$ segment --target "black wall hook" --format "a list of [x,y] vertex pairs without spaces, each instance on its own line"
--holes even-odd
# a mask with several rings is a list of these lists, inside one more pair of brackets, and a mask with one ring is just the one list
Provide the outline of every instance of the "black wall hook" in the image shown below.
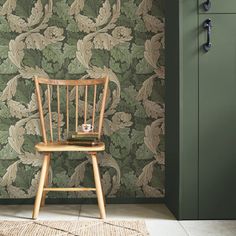
[[211,2],[212,1],[209,0],[205,1],[202,5],[205,11],[209,11],[211,7]]
[[211,32],[212,24],[211,19],[206,19],[203,23],[203,27],[207,32],[207,42],[203,44],[203,48],[205,52],[207,52],[211,49],[212,45],[211,40]]

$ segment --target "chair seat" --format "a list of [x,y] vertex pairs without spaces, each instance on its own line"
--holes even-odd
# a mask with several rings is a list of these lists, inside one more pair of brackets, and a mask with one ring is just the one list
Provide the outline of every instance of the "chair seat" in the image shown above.
[[54,152],[75,151],[94,152],[104,151],[105,149],[105,144],[102,142],[96,143],[96,145],[79,145],[75,143],[64,141],[66,142],[52,142],[45,144],[47,143],[39,143],[35,145],[36,150],[39,152]]

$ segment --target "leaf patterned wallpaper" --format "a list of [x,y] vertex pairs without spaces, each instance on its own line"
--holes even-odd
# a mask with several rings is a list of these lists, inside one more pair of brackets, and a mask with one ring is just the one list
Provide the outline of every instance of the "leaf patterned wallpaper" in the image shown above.
[[[96,78],[109,74],[111,87],[108,99],[110,104],[105,113],[104,132],[104,140],[106,144],[106,150],[105,155],[99,157],[103,187],[107,197],[126,198],[138,198],[163,197],[165,192],[164,187],[164,173],[165,169],[164,148],[164,97],[165,93],[164,68],[164,0],[0,0],[0,152],[0,198],[34,198],[38,183],[42,158],[39,154],[35,153],[34,144],[41,140],[39,126],[39,121],[32,77],[38,75],[60,79],[73,79],[89,77]],[[53,156],[49,179],[51,186],[89,186],[93,185],[92,169],[90,160],[82,154],[71,153]],[[50,192],[49,197],[54,198],[73,197],[95,198],[94,193],[62,193]]]

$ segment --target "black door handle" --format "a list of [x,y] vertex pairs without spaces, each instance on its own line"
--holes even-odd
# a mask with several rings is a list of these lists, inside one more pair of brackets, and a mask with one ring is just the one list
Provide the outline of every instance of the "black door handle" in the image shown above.
[[202,4],[203,8],[205,11],[209,11],[211,7],[211,2],[212,1],[208,0],[206,1]]
[[203,48],[205,52],[207,52],[211,49],[212,45],[211,40],[211,30],[212,26],[211,19],[206,19],[203,23],[203,27],[207,32],[207,42],[203,44]]

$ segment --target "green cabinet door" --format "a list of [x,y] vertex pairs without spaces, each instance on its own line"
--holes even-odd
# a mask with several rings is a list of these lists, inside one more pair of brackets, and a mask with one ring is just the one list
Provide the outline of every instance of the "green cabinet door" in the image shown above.
[[207,2],[207,0],[198,0],[199,6],[199,12],[202,13],[236,13],[236,1],[234,0],[210,0],[210,6],[211,4],[209,11],[206,12],[203,7],[203,3]]
[[[199,113],[199,219],[225,219],[236,218],[236,14],[201,14],[199,17]],[[207,41],[206,31],[202,29],[202,24],[207,18],[211,19],[213,27],[211,37],[212,47],[209,52],[203,52],[202,45]],[[228,2],[225,0],[214,1],[218,5],[223,2]],[[236,1],[227,1],[232,3],[236,8]]]

